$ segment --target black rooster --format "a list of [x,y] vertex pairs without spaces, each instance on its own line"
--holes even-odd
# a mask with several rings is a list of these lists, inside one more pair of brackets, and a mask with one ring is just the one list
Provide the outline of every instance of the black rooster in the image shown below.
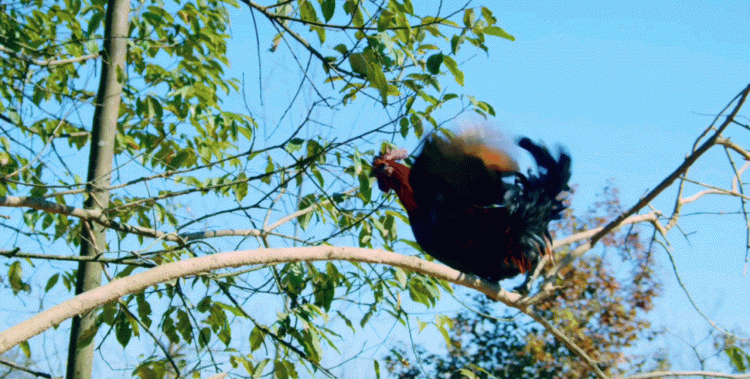
[[[385,192],[394,190],[407,211],[415,238],[424,251],[445,264],[465,273],[472,274],[491,282],[513,277],[521,273],[531,273],[544,255],[551,256],[548,222],[560,218],[564,205],[557,195],[568,189],[571,160],[567,153],[561,152],[558,159],[554,158],[545,146],[536,144],[527,138],[520,139],[518,145],[529,152],[534,158],[538,167],[537,173],[520,174],[517,163],[506,153],[484,142],[481,133],[467,133],[450,138],[443,138],[433,134],[426,139],[411,168],[396,161],[408,157],[404,150],[389,150],[374,159],[372,166],[380,189]],[[530,274],[521,290],[528,291]]]

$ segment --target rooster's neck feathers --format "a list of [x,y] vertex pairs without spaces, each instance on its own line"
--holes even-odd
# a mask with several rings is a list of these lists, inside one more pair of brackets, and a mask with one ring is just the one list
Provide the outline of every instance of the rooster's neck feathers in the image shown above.
[[411,217],[417,213],[417,206],[412,187],[409,180],[410,168],[392,159],[390,155],[386,152],[373,161],[373,169],[376,174],[378,185],[381,191],[386,192],[393,190],[401,201],[409,216]]

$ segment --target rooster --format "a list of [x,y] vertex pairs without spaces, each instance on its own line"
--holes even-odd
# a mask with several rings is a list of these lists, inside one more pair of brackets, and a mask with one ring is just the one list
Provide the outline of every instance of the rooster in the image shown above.
[[563,151],[556,160],[547,148],[522,137],[517,144],[530,153],[536,161],[537,172],[520,173],[516,162],[504,151],[488,144],[480,133],[470,133],[444,138],[433,133],[425,139],[421,152],[415,158],[411,168],[399,162],[408,156],[405,150],[386,150],[372,161],[372,169],[381,192],[394,191],[406,209],[416,241],[428,254],[455,269],[495,283],[528,272],[526,280],[517,290],[528,293],[533,271],[545,255],[551,258],[551,236],[547,227],[551,220],[559,219],[565,207],[559,197],[560,193],[569,189],[571,157]]

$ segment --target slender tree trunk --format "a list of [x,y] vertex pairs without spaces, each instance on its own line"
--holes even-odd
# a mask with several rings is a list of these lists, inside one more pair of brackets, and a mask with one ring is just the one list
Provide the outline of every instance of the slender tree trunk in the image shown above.
[[[111,169],[114,151],[114,143],[124,78],[129,22],[130,0],[108,0],[106,15],[101,77],[93,120],[87,184],[87,198],[83,206],[88,209],[107,209],[110,194],[107,189],[110,185]],[[94,349],[95,345],[93,341],[96,331],[95,318],[92,312],[72,319],[66,379],[88,379],[92,378]],[[81,234],[81,256],[95,256],[108,251],[105,228],[95,223],[85,222]],[[78,266],[76,286],[76,295],[101,285],[102,264],[92,262],[82,263]]]

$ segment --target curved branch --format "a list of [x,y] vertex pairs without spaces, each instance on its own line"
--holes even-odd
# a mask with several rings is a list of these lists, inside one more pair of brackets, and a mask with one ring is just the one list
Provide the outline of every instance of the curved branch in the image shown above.
[[[301,24],[329,29],[348,30],[355,30],[353,31],[363,30],[380,32],[379,28],[375,26],[357,26],[333,24],[326,23],[308,20],[275,13],[271,13],[267,10],[278,5],[277,3],[270,6],[262,6],[251,1],[241,0],[246,5],[261,12],[268,12],[275,18],[287,21],[296,22]],[[401,30],[414,29],[437,25],[444,25],[449,27],[460,28],[460,27],[446,23],[449,19],[467,8],[468,3],[461,8],[443,17],[435,17],[432,21],[406,26],[391,26],[386,29],[391,30]]]
[[519,303],[520,295],[506,291],[496,284],[487,283],[473,276],[464,274],[441,264],[382,250],[347,247],[318,246],[311,247],[247,250],[216,254],[165,264],[140,273],[112,281],[105,285],[78,295],[0,333],[0,355],[18,344],[51,328],[74,316],[86,313],[131,293],[136,293],[154,285],[182,277],[197,275],[219,269],[256,264],[276,264],[290,262],[332,260],[341,260],[385,264],[428,275],[479,291],[492,298],[514,308],[524,307]]

